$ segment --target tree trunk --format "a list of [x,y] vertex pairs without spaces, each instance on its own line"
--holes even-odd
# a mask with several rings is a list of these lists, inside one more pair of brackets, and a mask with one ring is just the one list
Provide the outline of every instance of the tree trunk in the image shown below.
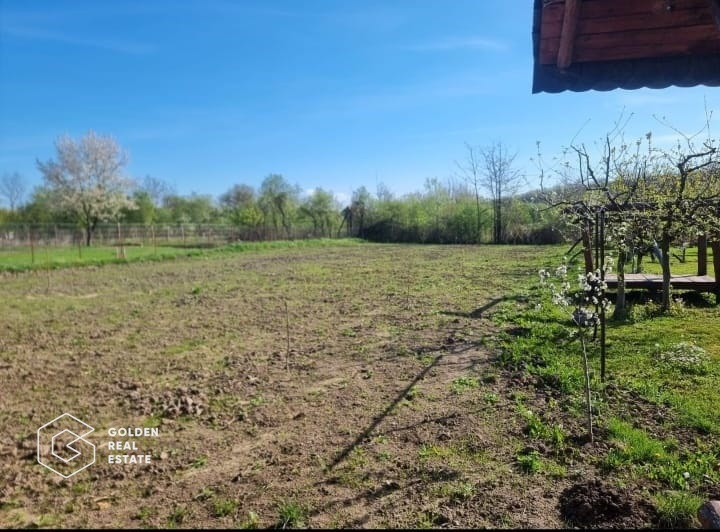
[[481,239],[480,235],[481,231],[481,215],[480,202],[478,193],[476,188],[476,195],[475,193],[476,203],[476,243],[480,243]]
[[626,308],[625,276],[625,265],[627,257],[627,253],[624,251],[619,251],[618,255],[617,272],[617,294],[615,307],[613,315],[613,318],[618,319],[624,319],[627,313]]
[[502,199],[499,197],[497,201],[496,226],[496,244],[500,244],[503,242],[502,227],[502,204],[501,206]]
[[585,380],[587,426],[589,439],[592,444],[594,440],[592,418],[592,409],[591,394],[590,377],[586,343],[585,332],[581,327],[579,331],[582,348]]
[[583,253],[584,255],[585,271],[586,273],[590,272],[594,270],[593,265],[593,259],[592,242],[591,229],[590,225],[587,221],[583,227],[582,234]]
[[697,251],[698,260],[697,258],[698,264],[697,275],[702,276],[707,275],[707,237],[704,235],[700,235],[697,242],[698,252]]
[[493,211],[492,226],[492,241],[495,245],[498,243],[497,226],[497,201],[493,199],[492,207]]
[[670,255],[669,251],[670,247],[670,239],[667,237],[663,237],[660,245],[662,253],[661,262],[663,279],[662,280],[662,301],[661,310],[664,312],[668,311],[670,307],[671,273],[670,268]]
[[86,245],[88,248],[89,246],[90,248],[93,231],[92,226],[88,225],[87,224],[85,234],[86,232],[86,239],[85,237]]

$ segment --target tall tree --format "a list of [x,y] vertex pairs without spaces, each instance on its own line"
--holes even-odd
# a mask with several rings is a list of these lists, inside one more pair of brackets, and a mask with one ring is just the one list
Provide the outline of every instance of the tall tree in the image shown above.
[[100,135],[90,130],[85,136],[78,140],[65,136],[59,137],[55,143],[58,159],[44,162],[37,161],[38,167],[49,187],[57,192],[64,207],[74,212],[78,221],[84,228],[86,235],[86,245],[90,245],[93,234],[99,222],[104,221],[116,220],[123,209],[132,208],[135,203],[127,195],[133,183],[122,175],[122,171],[128,160],[127,154],[111,136]]
[[304,201],[300,211],[312,220],[314,236],[325,236],[326,232],[328,237],[332,236],[333,218],[337,211],[337,205],[332,193],[326,191],[321,188],[316,188]]
[[449,190],[436,177],[426,179],[425,184],[424,206],[432,220],[435,240],[439,237],[441,226],[441,214],[444,206],[449,202],[450,196]]
[[147,174],[143,179],[139,188],[146,193],[156,207],[160,207],[166,197],[176,194],[174,188],[171,184],[164,180]]
[[8,203],[11,212],[14,212],[16,208],[20,205],[24,197],[26,189],[26,184],[22,175],[19,172],[5,173],[0,180],[0,196],[4,197]]
[[292,222],[292,218],[293,212],[297,203],[298,189],[289,184],[285,178],[279,174],[270,174],[263,181],[260,188],[260,192],[259,205],[265,216],[266,220],[272,222],[273,228],[276,236],[277,236],[280,224],[284,230],[287,238],[291,238]]
[[480,156],[482,163],[482,177],[480,182],[489,193],[492,201],[493,215],[493,242],[498,245],[504,241],[502,212],[503,208],[503,203],[509,197],[515,194],[522,180],[522,172],[512,167],[517,154],[510,154],[507,148],[499,141],[484,147],[480,148]]
[[255,191],[251,186],[243,184],[235,184],[227,191],[220,196],[219,201],[221,206],[229,216],[231,222],[237,226],[250,229],[253,238],[260,238],[259,230],[263,222],[263,218],[262,211],[259,209],[255,200]]
[[345,215],[347,220],[349,233],[354,234],[362,238],[364,237],[366,215],[370,207],[372,197],[369,191],[363,186],[353,191],[351,205]]
[[231,209],[235,209],[248,207],[254,200],[255,193],[254,190],[251,186],[243,184],[235,184],[227,191],[220,196],[219,199],[221,206]]
[[481,207],[481,195],[480,191],[484,184],[484,180],[482,170],[482,153],[476,148],[465,142],[466,156],[463,162],[456,161],[455,163],[459,171],[459,177],[470,186],[474,195],[475,203],[475,243],[481,242],[482,217],[484,211]]

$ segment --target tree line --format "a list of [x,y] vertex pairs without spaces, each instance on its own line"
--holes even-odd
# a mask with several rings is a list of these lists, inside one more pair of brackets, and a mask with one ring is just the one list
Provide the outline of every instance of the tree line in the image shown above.
[[44,183],[36,187],[25,201],[25,182],[18,173],[5,174],[0,180],[0,195],[8,206],[0,209],[0,224],[75,224],[84,231],[88,246],[99,223],[111,222],[143,224],[222,224],[238,227],[245,239],[264,240],[318,237],[358,237],[381,242],[454,243],[548,243],[560,241],[562,237],[557,229],[558,219],[532,197],[515,195],[521,174],[513,168],[514,158],[500,142],[486,148],[467,145],[466,161],[456,164],[458,173],[446,180],[427,178],[421,191],[397,196],[381,183],[374,194],[362,186],[354,190],[348,204],[341,204],[331,191],[319,187],[306,194],[280,174],[268,174],[257,188],[241,183],[235,184],[217,198],[204,194],[179,195],[167,181],[149,175],[137,181],[126,178],[123,172],[129,157],[113,138],[90,131],[80,139],[61,137],[55,142],[56,156],[48,161],[36,161]]

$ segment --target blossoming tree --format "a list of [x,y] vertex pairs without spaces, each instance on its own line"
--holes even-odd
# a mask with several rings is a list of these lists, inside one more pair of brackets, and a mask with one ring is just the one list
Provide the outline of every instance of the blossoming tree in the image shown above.
[[90,130],[85,136],[77,141],[68,136],[60,136],[55,143],[57,158],[45,162],[37,161],[38,167],[49,187],[57,192],[64,207],[75,213],[80,224],[84,228],[86,244],[89,246],[98,223],[104,221],[117,220],[123,209],[134,209],[135,203],[127,197],[132,181],[122,176],[122,171],[128,160],[127,154],[112,137],[100,135]]
[[[568,279],[568,266],[564,264],[556,269],[554,275],[544,268],[539,271],[540,282],[551,289],[553,303],[567,310],[572,321],[577,330],[580,341],[583,361],[587,427],[589,439],[593,441],[592,407],[590,373],[588,358],[588,331],[600,325],[601,313],[597,310],[606,311],[610,304],[604,295],[606,287],[601,270],[597,270],[586,274],[578,274],[575,289]],[[607,265],[605,274],[611,268]]]

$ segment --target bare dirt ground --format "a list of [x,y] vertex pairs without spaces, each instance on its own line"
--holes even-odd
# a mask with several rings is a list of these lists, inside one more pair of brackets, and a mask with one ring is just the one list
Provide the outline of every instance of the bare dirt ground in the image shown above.
[[[540,409],[555,399],[518,374],[501,371],[494,362],[498,329],[489,318],[502,297],[513,295],[510,305],[525,305],[513,287],[535,271],[542,249],[526,247],[361,246],[279,250],[197,259],[61,270],[50,273],[38,272],[0,278],[0,319],[0,525],[80,527],[246,527],[293,526],[332,527],[562,527],[573,511],[587,500],[586,481],[600,476],[583,456],[589,452],[580,444],[562,456],[542,445],[529,449],[517,403]],[[36,428],[64,412],[71,412],[97,429],[88,439],[98,445],[98,462],[69,479],[61,479],[35,462]],[[137,438],[139,449],[154,456],[150,465],[108,465],[108,427],[159,427],[159,438]],[[619,488],[601,488],[592,489],[606,497],[609,510],[594,516],[592,524],[612,526],[648,524],[653,515]],[[517,454],[536,452],[544,459],[544,470],[531,474],[518,467]],[[570,430],[581,421],[566,418]],[[289,361],[286,333],[289,321]]]

